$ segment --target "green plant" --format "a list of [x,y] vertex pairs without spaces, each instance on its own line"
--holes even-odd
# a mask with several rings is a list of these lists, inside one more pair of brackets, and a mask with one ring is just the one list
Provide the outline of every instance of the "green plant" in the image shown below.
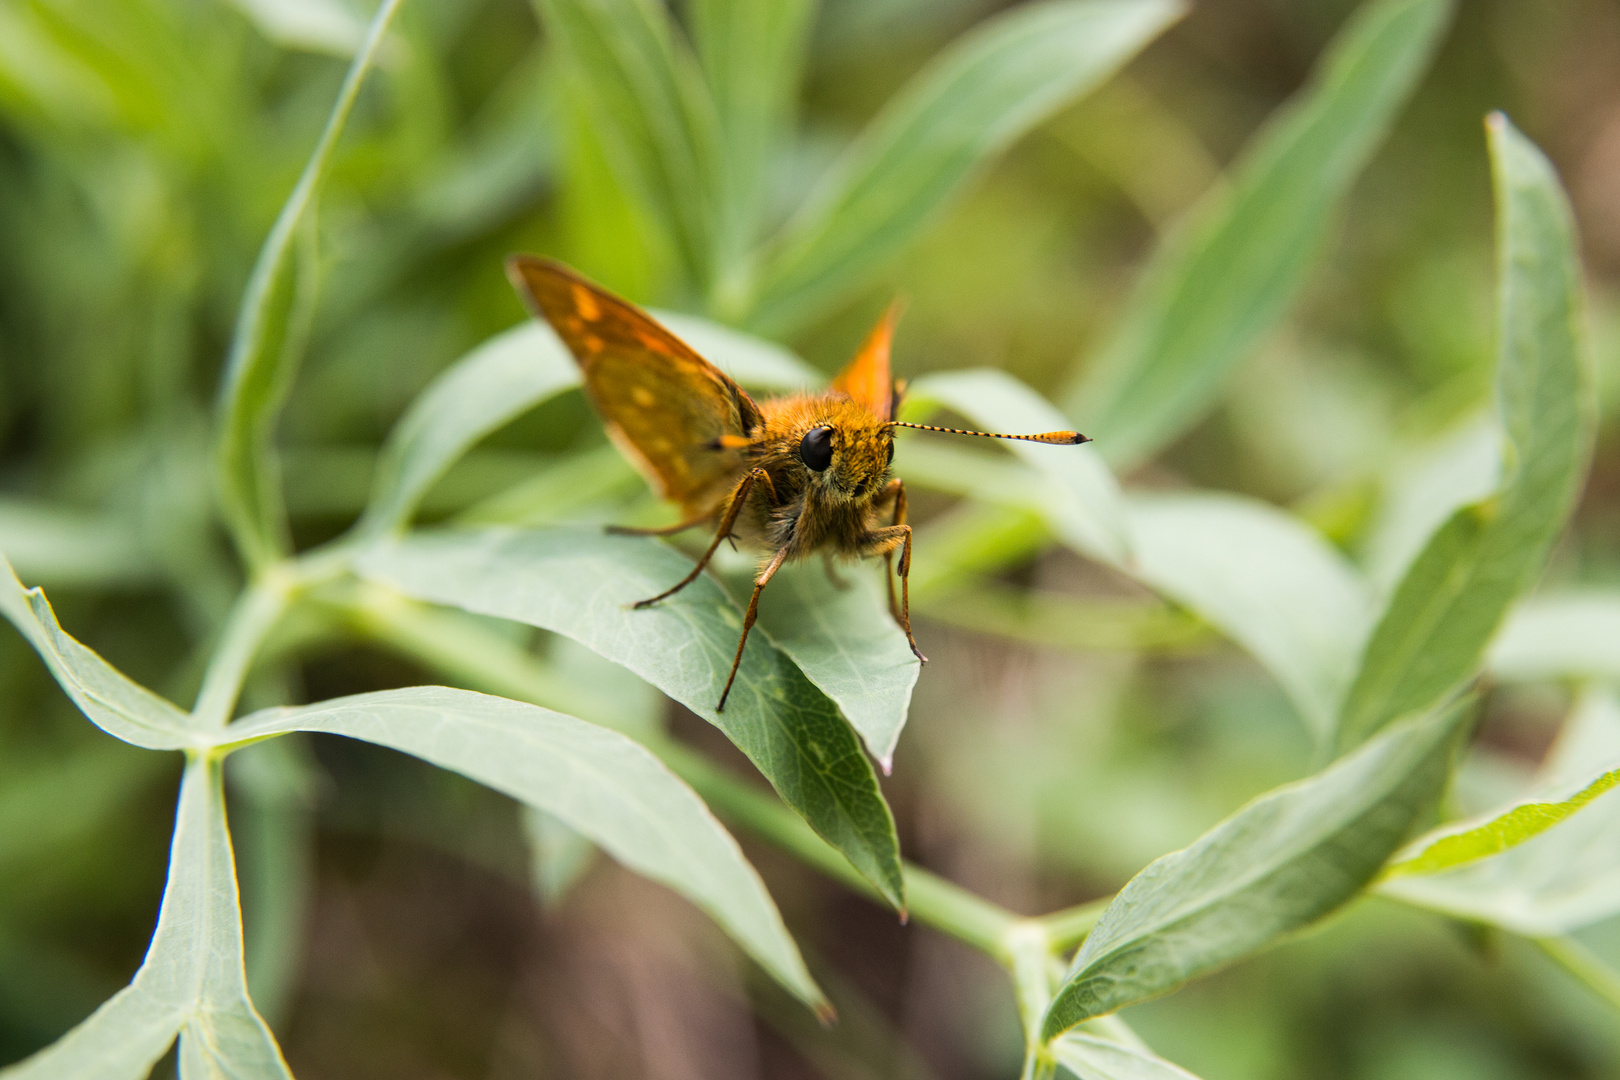
[[[1549,162],[1498,113],[1487,122],[1498,226],[1496,407],[1481,445],[1501,462],[1480,491],[1450,490],[1442,513],[1382,526],[1419,535],[1384,588],[1296,514],[1232,494],[1122,490],[1114,472],[1152,456],[1212,407],[1238,360],[1281,319],[1330,216],[1417,81],[1452,12],[1445,0],[1372,0],[1343,29],[1308,86],[1244,155],[1231,180],[1162,245],[1102,353],[1061,411],[1012,375],[989,369],[929,374],[912,382],[908,417],[945,407],[993,430],[1049,430],[1086,417],[1101,423],[1099,449],[1059,455],[1015,444],[1012,456],[907,443],[899,458],[908,482],[962,498],[969,509],[921,530],[917,598],[924,611],[994,613],[994,570],[1053,540],[1176,605],[1137,613],[1119,640],[1230,638],[1274,675],[1312,738],[1318,769],[1252,800],[1183,849],[1153,861],[1111,898],[1037,917],[1020,916],[906,862],[870,756],[889,771],[918,674],[872,580],[839,593],[812,567],[778,579],[724,715],[711,709],[735,639],[738,610],[724,583],[706,578],[658,609],[626,610],[685,567],[678,551],[557,519],[625,489],[626,467],[592,448],[459,510],[453,528],[411,527],[432,487],[490,433],[577,385],[575,365],[543,328],[525,323],[482,343],[427,386],[386,438],[359,521],[332,540],[295,546],[275,434],[317,312],[322,257],[315,214],[339,139],[400,2],[384,0],[361,39],[306,28],[305,38],[356,50],[324,131],[262,247],[239,309],[207,448],[174,450],[192,478],[206,452],[218,500],[163,516],[174,542],[137,537],[139,513],[82,523],[58,508],[16,505],[0,546],[28,541],[102,585],[124,576],[168,579],[209,629],[190,711],[136,684],[66,633],[40,590],[25,590],[5,563],[0,605],[84,715],[118,740],[186,757],[166,888],[150,951],[132,983],[60,1040],[3,1076],[144,1076],[177,1037],[180,1074],[287,1075],[275,1038],[252,1004],[223,779],[228,756],[305,732],[334,733],[411,753],[521,801],[537,838],[538,876],[563,892],[587,842],[696,903],[781,987],[822,1015],[831,1010],[763,884],[719,819],[996,960],[1009,974],[1025,1036],[1024,1075],[1112,1078],[1187,1075],[1152,1053],[1114,1013],[1271,946],[1369,893],[1528,937],[1620,1008],[1618,980],[1568,935],[1620,908],[1612,881],[1620,712],[1605,689],[1588,688],[1542,791],[1473,820],[1444,825],[1402,848],[1441,799],[1474,719],[1479,679],[1612,678],[1613,648],[1590,648],[1590,621],[1616,619],[1613,598],[1528,599],[1582,488],[1597,422],[1572,219]],[[1169,0],[1047,0],[987,20],[906,85],[790,214],[772,214],[767,165],[789,138],[810,6],[697,0],[688,14],[691,45],[663,7],[644,0],[540,0],[578,147],[575,167],[646,234],[637,243],[689,314],[670,313],[669,325],[750,386],[792,388],[820,377],[787,350],[719,323],[784,334],[823,314],[914,242],[983,164],[1060,105],[1092,88],[1181,14]],[[239,712],[246,688],[269,700],[288,657],[352,637],[376,641],[469,688],[415,687]],[[586,678],[480,617],[538,628],[582,644],[719,728],[776,789],[767,796],[657,729],[650,704],[627,708],[611,677]],[[225,611],[216,597],[231,573],[207,550],[216,513],[232,539],[246,582]],[[264,783],[299,787],[297,756],[284,755]],[[27,17],[71,40],[46,4]],[[1048,596],[1062,619],[1091,613]]]

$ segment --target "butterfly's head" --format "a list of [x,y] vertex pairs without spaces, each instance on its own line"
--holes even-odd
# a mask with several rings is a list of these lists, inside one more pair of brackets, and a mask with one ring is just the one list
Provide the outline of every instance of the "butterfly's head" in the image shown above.
[[887,481],[893,454],[892,428],[855,403],[830,395],[805,410],[790,427],[791,456],[806,470],[808,486],[827,499],[838,502],[857,502],[873,498]]

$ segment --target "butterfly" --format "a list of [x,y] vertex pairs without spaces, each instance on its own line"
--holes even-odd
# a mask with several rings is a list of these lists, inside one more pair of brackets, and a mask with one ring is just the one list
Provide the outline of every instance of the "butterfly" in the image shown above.
[[657,530],[611,527],[612,532],[664,536],[712,524],[711,542],[688,574],[663,592],[635,603],[637,609],[665,600],[698,579],[722,541],[739,539],[767,552],[756,574],[733,664],[716,709],[723,710],[756,617],[760,595],[783,565],[817,553],[835,559],[885,558],[890,611],[920,663],[928,662],[915,641],[909,615],[909,576],[913,538],[903,481],[890,475],[896,427],[1064,445],[1091,441],[1074,431],[1007,436],[897,421],[903,387],[891,377],[890,348],[899,308],[891,304],[850,362],[824,392],[794,394],[755,401],[739,385],[643,311],[554,260],[518,254],[506,260],[507,275],[532,312],[549,323],[580,365],[586,392],[612,440],[659,494],[680,507],[681,521]]

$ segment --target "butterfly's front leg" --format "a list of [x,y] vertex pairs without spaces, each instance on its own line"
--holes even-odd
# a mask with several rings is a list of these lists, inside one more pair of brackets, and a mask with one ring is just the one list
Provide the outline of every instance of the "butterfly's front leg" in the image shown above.
[[741,634],[732,666],[726,683],[716,708],[717,713],[723,711],[726,701],[740,665],[741,657],[751,629],[757,619],[757,609],[759,598],[763,590],[785,561],[791,549],[789,545],[778,550],[763,570],[756,576],[754,588],[746,611]]
[[674,586],[655,596],[635,603],[633,607],[638,609],[652,605],[676,593],[694,581],[702,572],[722,541],[729,536],[755,482],[763,482],[771,491],[774,498],[774,485],[765,469],[755,468],[744,476],[735,487],[724,506],[719,526],[710,545],[689,574]]

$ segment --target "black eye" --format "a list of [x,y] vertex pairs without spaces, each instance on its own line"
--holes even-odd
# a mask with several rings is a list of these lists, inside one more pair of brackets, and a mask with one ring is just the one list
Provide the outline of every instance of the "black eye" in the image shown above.
[[833,453],[833,428],[826,426],[819,426],[809,431],[802,439],[799,452],[802,461],[811,469],[818,472],[824,471],[830,466]]
[[887,448],[887,459],[888,463],[892,464],[894,453],[894,446],[891,440]]

